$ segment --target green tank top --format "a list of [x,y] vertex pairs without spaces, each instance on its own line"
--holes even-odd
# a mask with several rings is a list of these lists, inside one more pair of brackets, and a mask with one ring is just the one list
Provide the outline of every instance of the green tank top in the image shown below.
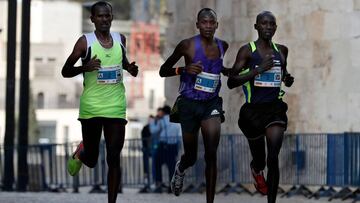
[[87,119],[95,117],[118,118],[126,119],[126,103],[125,88],[123,82],[123,66],[122,68],[123,51],[120,34],[118,33],[111,33],[113,41],[113,46],[110,48],[103,48],[96,37],[95,32],[85,34],[87,42],[87,55],[81,60],[85,63],[96,55],[101,61],[101,69],[99,70],[83,73],[84,79],[83,85],[84,87],[80,100],[79,119]]

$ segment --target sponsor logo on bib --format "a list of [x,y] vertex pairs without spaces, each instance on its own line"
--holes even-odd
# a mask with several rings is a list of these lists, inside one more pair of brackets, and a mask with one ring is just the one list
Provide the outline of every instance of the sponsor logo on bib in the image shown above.
[[202,72],[197,75],[197,76],[195,84],[194,89],[210,93],[214,93],[216,90],[219,83],[220,78],[220,74],[215,74],[203,72]]
[[97,81],[98,84],[116,84],[120,82],[122,82],[123,75],[122,68],[119,66],[111,66],[109,67],[102,67],[98,70]]

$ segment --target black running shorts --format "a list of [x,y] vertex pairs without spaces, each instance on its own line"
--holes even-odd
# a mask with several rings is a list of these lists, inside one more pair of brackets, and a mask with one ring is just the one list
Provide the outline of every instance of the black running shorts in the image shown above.
[[246,103],[242,106],[240,110],[238,124],[240,128],[244,134],[248,139],[257,139],[265,134],[265,129],[272,125],[282,125],[286,130],[288,121],[286,113],[288,108],[286,103],[281,100],[277,100],[277,101],[269,103],[256,104]]
[[193,100],[189,99],[179,96],[173,108],[176,109],[176,114],[174,111],[172,116],[177,118],[173,119],[172,122],[176,120],[181,124],[182,129],[183,133],[196,133],[200,126],[201,121],[214,117],[220,117],[222,122],[224,122],[224,112],[222,108],[223,101],[221,97],[216,97],[209,100],[203,101]]

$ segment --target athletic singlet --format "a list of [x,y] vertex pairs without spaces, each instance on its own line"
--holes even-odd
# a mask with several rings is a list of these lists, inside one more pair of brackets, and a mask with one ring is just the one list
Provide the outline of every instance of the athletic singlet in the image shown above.
[[203,70],[199,75],[194,75],[183,72],[180,77],[180,84],[179,91],[180,95],[186,98],[194,100],[208,100],[217,96],[219,92],[221,86],[220,73],[223,67],[223,59],[224,53],[223,46],[221,40],[215,38],[220,52],[220,57],[216,59],[208,59],[205,54],[204,50],[201,44],[201,39],[200,35],[194,36],[195,44],[195,55],[192,60],[193,63],[198,63],[196,62],[201,61],[203,66]]
[[111,33],[113,41],[113,46],[110,48],[104,48],[98,41],[94,32],[84,35],[87,41],[87,51],[86,56],[82,60],[83,65],[96,55],[97,59],[101,60],[101,68],[98,70],[90,72],[86,72],[83,74],[84,80],[83,85],[84,89],[80,98],[80,102],[79,119],[86,119],[95,117],[118,118],[126,119],[126,105],[125,88],[123,82],[123,70],[122,63],[123,55],[125,50],[121,42],[121,37],[119,33]]
[[[246,103],[261,103],[272,102],[278,99],[282,99],[283,91],[281,90],[282,72],[282,62],[280,53],[275,43],[272,43],[273,47],[273,52],[275,56],[274,59],[274,67],[268,70],[261,74],[259,74],[249,81],[244,84],[243,89],[245,95]],[[245,67],[249,67],[240,73],[241,74],[246,73],[258,66],[262,62],[262,58],[256,48],[255,42],[250,42],[249,45],[252,52],[251,56],[251,60],[247,63]]]

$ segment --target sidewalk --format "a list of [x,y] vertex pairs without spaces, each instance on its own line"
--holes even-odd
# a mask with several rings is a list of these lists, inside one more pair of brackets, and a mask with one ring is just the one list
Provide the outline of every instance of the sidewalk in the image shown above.
[[[107,202],[107,194],[88,194],[88,190],[77,193],[73,193],[69,192],[57,193],[44,192],[36,193],[30,192],[26,193],[8,192],[0,192],[0,202],[3,203],[98,203]],[[190,194],[188,193],[182,194],[178,197],[171,194],[162,193],[164,194],[141,194],[137,193],[138,189],[130,189],[126,188],[123,193],[118,195],[117,203],[122,203],[205,203],[205,193],[201,194]],[[217,194],[215,198],[215,202],[220,203],[266,203],[266,198],[262,197],[259,195],[252,196],[245,194],[232,194],[234,193],[226,195],[222,194]],[[276,203],[328,203],[328,198],[321,198],[320,200],[310,199],[310,200],[303,197],[279,198]],[[351,200],[342,201],[337,199],[331,201],[331,203],[351,203]]]

